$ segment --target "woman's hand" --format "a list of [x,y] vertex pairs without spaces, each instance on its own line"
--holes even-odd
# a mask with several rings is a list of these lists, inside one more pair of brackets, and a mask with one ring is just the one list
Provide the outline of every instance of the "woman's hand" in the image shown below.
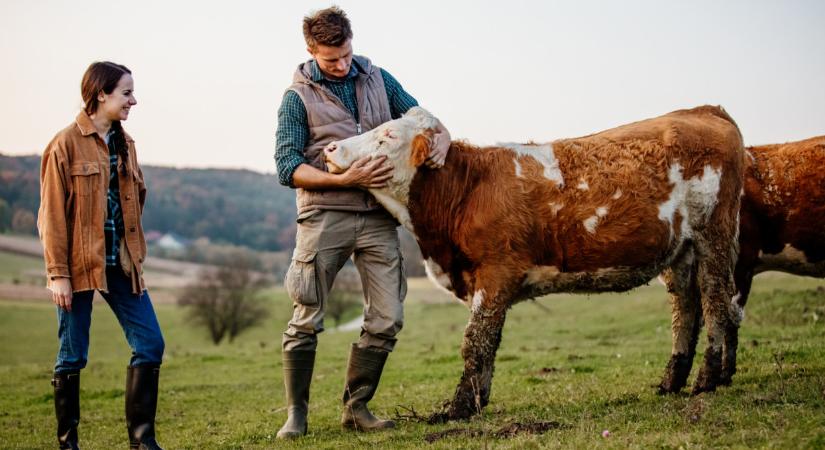
[[70,278],[56,278],[52,280],[50,288],[52,292],[52,298],[55,305],[68,312],[71,312],[72,298],[72,290]]

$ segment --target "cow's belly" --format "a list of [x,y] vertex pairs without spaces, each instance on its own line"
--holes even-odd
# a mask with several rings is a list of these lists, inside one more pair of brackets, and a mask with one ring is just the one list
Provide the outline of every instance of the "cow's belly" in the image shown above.
[[778,271],[798,275],[825,278],[825,260],[816,262],[810,261],[806,256],[804,252],[790,245],[786,245],[782,251],[776,254],[762,253],[759,254],[758,264],[755,269],[756,274],[767,271]]
[[642,267],[619,267],[605,268],[594,271],[566,272],[560,272],[556,266],[537,266],[528,270],[518,294],[519,299],[531,298],[553,293],[566,292],[589,293],[626,291],[647,283],[658,275],[664,268],[664,264],[653,264]]

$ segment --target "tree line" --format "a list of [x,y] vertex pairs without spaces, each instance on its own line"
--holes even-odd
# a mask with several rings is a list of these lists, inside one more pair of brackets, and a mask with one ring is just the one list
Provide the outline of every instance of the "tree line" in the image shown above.
[[[144,178],[149,191],[143,223],[145,229],[165,233],[172,232],[191,239],[205,237],[216,243],[245,246],[255,250],[273,251],[290,250],[294,244],[295,226],[295,192],[279,185],[275,176],[246,170],[216,169],[179,169],[143,165]],[[14,157],[0,154],[0,232],[12,231],[24,234],[36,234],[36,216],[39,205],[39,173],[40,157],[35,155]]]

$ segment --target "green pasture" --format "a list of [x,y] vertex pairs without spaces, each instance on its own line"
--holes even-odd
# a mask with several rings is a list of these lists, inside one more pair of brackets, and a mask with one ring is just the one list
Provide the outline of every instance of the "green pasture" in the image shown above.
[[[182,311],[173,305],[156,305],[167,343],[157,424],[159,441],[168,449],[311,448],[436,448],[724,448],[825,448],[825,281],[769,273],[757,279],[741,332],[740,369],[732,386],[711,394],[659,396],[654,391],[670,353],[670,313],[664,290],[656,281],[626,294],[596,295],[556,295],[516,305],[510,312],[497,360],[491,402],[482,415],[471,421],[432,426],[415,419],[435,411],[452,393],[463,368],[459,349],[468,313],[459,303],[433,301],[437,295],[425,280],[412,280],[406,307],[406,322],[396,350],[390,357],[377,396],[370,404],[377,414],[400,418],[397,431],[361,435],[341,429],[338,422],[347,350],[359,332],[327,332],[322,335],[310,403],[310,434],[301,440],[284,443],[274,438],[286,415],[280,363],[280,336],[292,308],[281,289],[268,294],[271,315],[263,325],[242,335],[231,345],[213,346],[204,331],[189,326]],[[49,382],[56,344],[55,310],[45,302],[0,301],[0,448],[53,448],[55,416]],[[91,449],[125,448],[127,443],[123,414],[124,376],[130,353],[117,323],[105,303],[95,304],[89,364],[81,376],[81,446]]]
[[3,251],[0,251],[0,283],[7,283],[18,284],[22,282],[37,282],[41,286],[44,284],[43,277],[36,277],[32,274],[40,274],[45,270],[42,258],[17,254]]

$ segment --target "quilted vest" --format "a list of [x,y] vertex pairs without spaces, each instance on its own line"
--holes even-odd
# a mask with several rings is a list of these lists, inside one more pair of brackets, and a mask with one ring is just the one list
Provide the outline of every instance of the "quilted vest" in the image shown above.
[[[332,141],[345,139],[370,130],[391,119],[389,102],[380,69],[372,65],[369,59],[355,55],[352,62],[360,68],[355,80],[356,100],[360,120],[359,124],[340,99],[327,88],[313,81],[310,74],[310,60],[300,65],[295,73],[292,84],[288,89],[297,93],[303,102],[306,110],[309,130],[309,138],[303,152],[309,164],[320,170],[328,171],[323,158],[323,148]],[[367,191],[355,188],[343,189],[311,190],[298,188],[296,199],[299,219],[308,215],[315,210],[341,210],[359,212],[381,209],[381,205]]]

